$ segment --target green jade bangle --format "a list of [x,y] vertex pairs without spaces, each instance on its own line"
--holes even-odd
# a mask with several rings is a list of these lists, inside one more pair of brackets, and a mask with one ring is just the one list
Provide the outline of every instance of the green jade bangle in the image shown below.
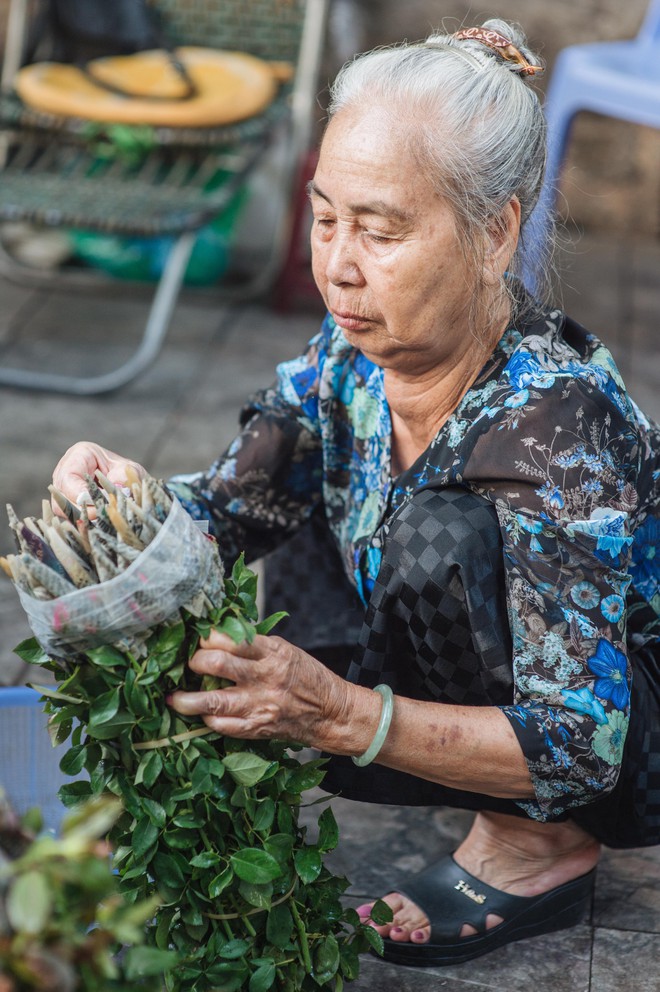
[[380,694],[383,700],[379,723],[373,739],[366,751],[361,756],[352,756],[352,761],[359,767],[364,767],[368,765],[376,758],[384,743],[388,733],[393,715],[394,699],[392,689],[387,685],[382,684],[375,687],[374,691]]

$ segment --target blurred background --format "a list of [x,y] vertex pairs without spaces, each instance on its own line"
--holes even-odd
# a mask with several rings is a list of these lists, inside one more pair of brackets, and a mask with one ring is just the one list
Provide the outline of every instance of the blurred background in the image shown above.
[[[296,353],[317,328],[322,309],[306,274],[283,295],[277,285],[251,299],[234,302],[212,285],[186,288],[179,298],[164,348],[151,368],[117,391],[89,398],[0,386],[0,509],[10,501],[20,516],[37,513],[55,462],[72,442],[86,437],[135,458],[161,476],[204,468],[233,437],[238,409],[249,393],[271,380],[275,363]],[[660,308],[660,130],[583,112],[575,120],[557,206],[563,223],[558,296],[570,313],[602,338],[613,351],[634,397],[650,416],[660,419],[660,341],[657,331]],[[404,40],[419,40],[440,27],[451,31],[495,16],[520,23],[548,68],[534,85],[545,92],[560,50],[566,46],[635,37],[647,9],[648,0],[496,0],[481,4],[458,0],[331,0],[310,121],[310,148],[321,134],[328,83],[341,65],[359,51]],[[145,302],[132,284],[119,279],[104,291],[83,293],[60,287],[56,275],[49,286],[29,287],[0,278],[0,365],[99,371],[123,355],[144,324]],[[277,168],[284,149],[276,142],[259,171],[249,180],[246,201],[231,243],[231,264],[221,289],[226,290],[244,267],[259,269],[277,209],[301,206],[300,187],[287,203]],[[11,649],[28,631],[13,589],[0,575],[0,684],[24,681],[28,674]],[[303,212],[296,250],[305,265],[309,217]],[[0,523],[0,554],[13,550],[9,529]],[[31,233],[30,245],[38,257],[43,231]],[[0,23],[4,32],[9,0],[0,0]]]

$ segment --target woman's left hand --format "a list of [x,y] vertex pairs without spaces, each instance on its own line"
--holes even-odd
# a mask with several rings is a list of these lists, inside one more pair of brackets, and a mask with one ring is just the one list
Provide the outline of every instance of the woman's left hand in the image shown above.
[[170,705],[183,715],[199,715],[208,726],[223,735],[239,738],[289,740],[342,754],[359,753],[369,744],[368,738],[363,748],[364,703],[370,704],[373,693],[345,682],[304,651],[279,637],[257,635],[252,643],[237,644],[227,635],[212,630],[188,663],[195,673],[229,680],[234,684],[226,688],[192,692],[175,691],[168,699]]

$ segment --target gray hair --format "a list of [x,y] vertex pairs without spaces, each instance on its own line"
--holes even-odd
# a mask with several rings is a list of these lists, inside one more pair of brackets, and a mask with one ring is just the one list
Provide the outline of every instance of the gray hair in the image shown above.
[[[537,93],[522,78],[518,67],[479,41],[436,33],[423,43],[399,45],[362,54],[343,67],[330,90],[329,119],[343,109],[376,101],[390,111],[398,121],[410,121],[413,107],[422,112],[413,118],[416,125],[410,146],[436,191],[450,200],[456,216],[466,257],[476,265],[485,255],[488,231],[493,229],[507,204],[516,196],[521,206],[521,239],[508,271],[519,275],[523,256],[527,251],[526,224],[539,196],[545,169],[546,141],[545,119]],[[534,271],[536,294],[542,302],[550,296],[551,236],[543,250],[528,253],[527,263]],[[496,18],[485,22],[483,28],[498,32],[513,43],[532,66],[541,62],[528,48],[521,29]]]

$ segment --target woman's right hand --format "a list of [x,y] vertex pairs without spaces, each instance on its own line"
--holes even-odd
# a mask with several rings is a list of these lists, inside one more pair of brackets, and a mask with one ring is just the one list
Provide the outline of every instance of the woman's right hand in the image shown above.
[[75,444],[68,449],[55,468],[53,475],[53,484],[74,504],[81,493],[86,490],[85,475],[93,476],[98,470],[117,486],[127,485],[126,469],[129,465],[141,478],[147,471],[139,464],[97,444],[83,441]]

